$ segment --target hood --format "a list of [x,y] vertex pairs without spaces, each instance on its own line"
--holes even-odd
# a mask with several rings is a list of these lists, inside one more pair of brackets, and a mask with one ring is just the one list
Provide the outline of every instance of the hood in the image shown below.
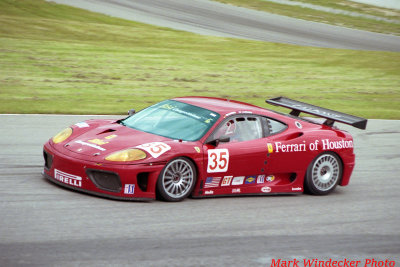
[[140,131],[115,123],[107,124],[95,128],[89,129],[87,131],[76,136],[72,136],[68,143],[64,145],[64,148],[72,152],[88,156],[103,156],[103,158],[107,155],[116,151],[139,146],[147,143],[173,141],[165,137],[160,136]]

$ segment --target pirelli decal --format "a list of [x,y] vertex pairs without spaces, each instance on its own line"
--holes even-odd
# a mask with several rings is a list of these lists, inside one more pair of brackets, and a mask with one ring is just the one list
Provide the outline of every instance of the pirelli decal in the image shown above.
[[54,178],[59,181],[68,185],[74,186],[77,187],[81,187],[82,185],[82,177],[64,172],[61,171],[57,169],[55,169],[54,172]]

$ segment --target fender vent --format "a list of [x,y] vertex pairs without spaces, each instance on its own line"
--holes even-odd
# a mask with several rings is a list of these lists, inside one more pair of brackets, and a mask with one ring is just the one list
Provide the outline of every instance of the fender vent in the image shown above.
[[295,173],[291,173],[291,174],[289,178],[291,182],[294,182],[296,180],[297,176],[297,174]]
[[148,179],[149,173],[145,172],[141,173],[140,172],[137,176],[137,183],[141,191],[146,192],[147,190],[148,183]]

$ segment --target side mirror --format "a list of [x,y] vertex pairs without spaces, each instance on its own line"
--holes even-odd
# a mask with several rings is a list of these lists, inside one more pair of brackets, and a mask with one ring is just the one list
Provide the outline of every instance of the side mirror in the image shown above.
[[134,114],[135,114],[135,109],[131,109],[128,111],[128,115],[131,116]]
[[210,141],[205,144],[208,144],[213,145],[215,147],[219,145],[219,143],[225,143],[230,141],[230,137],[228,136],[223,135],[218,138]]

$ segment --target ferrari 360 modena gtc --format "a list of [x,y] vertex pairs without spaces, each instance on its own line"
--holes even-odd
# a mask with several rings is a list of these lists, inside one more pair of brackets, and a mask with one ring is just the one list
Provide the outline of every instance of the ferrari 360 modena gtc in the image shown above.
[[[290,114],[284,114],[241,102],[225,99],[206,97],[180,97],[158,103],[122,119],[114,120],[107,119],[78,122],[62,131],[45,143],[43,152],[45,161],[43,175],[52,182],[71,189],[110,198],[129,200],[161,199],[167,201],[179,201],[189,196],[196,198],[235,195],[297,194],[305,191],[317,195],[325,195],[334,190],[337,185],[347,186],[355,164],[354,145],[351,134],[332,125],[337,121],[362,129],[366,128],[367,120],[357,117],[282,97],[266,100],[270,104],[292,109]],[[299,117],[301,112],[324,118],[323,121],[313,118]]]

